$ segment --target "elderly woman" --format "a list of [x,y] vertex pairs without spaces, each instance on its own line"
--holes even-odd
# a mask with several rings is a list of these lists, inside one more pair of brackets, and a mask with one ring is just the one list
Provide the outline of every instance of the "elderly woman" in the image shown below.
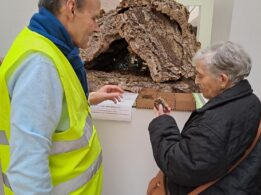
[[[251,68],[251,60],[245,51],[237,44],[229,42],[214,45],[197,53],[193,60],[196,67],[196,82],[201,90],[205,98],[209,99],[208,103],[201,108],[194,111],[186,123],[181,133],[174,118],[170,116],[168,112],[164,113],[162,105],[156,110],[155,108],[156,118],[152,120],[149,126],[149,131],[154,157],[157,164],[166,176],[168,189],[171,195],[186,195],[198,186],[223,176],[228,170],[244,153],[255,137],[261,117],[261,103],[257,96],[253,94],[253,91],[248,81],[243,79],[249,75]],[[200,194],[222,195],[220,194],[235,195],[258,194],[258,187],[260,181],[261,159],[261,142],[260,139],[254,149],[245,160],[230,173],[221,179],[216,183]]]

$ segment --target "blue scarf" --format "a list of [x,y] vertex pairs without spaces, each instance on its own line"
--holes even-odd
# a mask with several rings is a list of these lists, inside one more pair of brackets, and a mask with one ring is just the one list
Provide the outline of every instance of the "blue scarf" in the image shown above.
[[66,57],[72,66],[81,84],[86,95],[87,97],[88,95],[88,89],[86,72],[84,66],[84,65],[79,55],[79,48],[76,47],[73,42],[67,31],[61,22],[50,12],[46,9],[42,7],[39,9],[39,13],[34,14],[31,19],[28,28],[33,31],[47,38],[53,42],[62,52]]

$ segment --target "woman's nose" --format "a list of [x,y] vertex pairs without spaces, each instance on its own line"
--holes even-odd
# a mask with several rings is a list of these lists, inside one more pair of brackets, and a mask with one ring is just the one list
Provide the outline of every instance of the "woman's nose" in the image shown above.
[[100,28],[98,24],[96,22],[95,24],[94,31],[96,32],[100,32]]
[[195,84],[198,85],[199,83],[197,76],[195,78]]

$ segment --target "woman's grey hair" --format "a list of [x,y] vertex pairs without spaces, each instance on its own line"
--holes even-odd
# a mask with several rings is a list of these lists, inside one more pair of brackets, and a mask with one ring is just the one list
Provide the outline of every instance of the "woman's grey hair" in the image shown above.
[[251,60],[249,56],[240,45],[237,44],[230,41],[226,42],[224,42],[215,44],[202,50],[199,50],[196,54],[192,60],[193,65],[194,64],[199,61],[200,61],[204,64],[206,69],[215,76],[217,76],[222,73],[225,73],[229,78],[231,83],[235,84],[236,83],[242,80],[249,75],[251,68]]
[[[67,0],[39,0],[38,5],[39,8],[42,7],[46,8],[48,10],[55,15],[58,15],[59,13],[59,11],[61,7],[64,3],[66,3]],[[76,6],[79,10],[80,9],[85,5],[85,0],[75,0]]]

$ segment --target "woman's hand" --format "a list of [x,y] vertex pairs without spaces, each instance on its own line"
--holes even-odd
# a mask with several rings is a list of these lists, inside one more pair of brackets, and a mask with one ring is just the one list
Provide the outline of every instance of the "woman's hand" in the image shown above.
[[91,92],[89,95],[88,100],[90,104],[91,105],[95,105],[100,103],[106,100],[110,100],[114,102],[116,105],[116,103],[121,101],[122,97],[122,95],[124,92],[119,86],[115,85],[106,85],[102,87],[95,92]]
[[157,117],[164,114],[169,114],[170,115],[171,108],[167,107],[167,110],[166,108],[164,109],[162,104],[159,104],[157,109],[155,106],[153,110],[156,116]]

